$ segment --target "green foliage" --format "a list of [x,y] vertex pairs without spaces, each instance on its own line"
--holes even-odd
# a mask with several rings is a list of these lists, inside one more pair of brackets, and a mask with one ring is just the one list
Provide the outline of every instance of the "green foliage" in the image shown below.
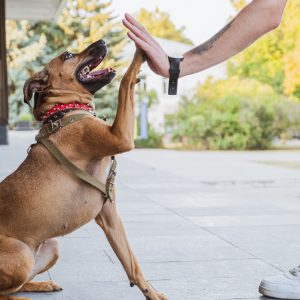
[[137,15],[137,19],[150,33],[156,37],[158,37],[188,44],[192,44],[191,40],[188,39],[184,34],[185,27],[176,28],[176,25],[171,21],[170,16],[167,12],[161,11],[157,6],[155,11],[149,11],[144,8],[141,9]]
[[240,10],[244,7],[246,6],[246,0],[230,0],[231,3],[236,10]]
[[168,117],[167,126],[173,130],[173,136],[175,140],[180,141],[187,146],[197,149],[225,150],[232,149],[240,150],[249,149],[266,149],[271,147],[273,139],[284,134],[292,134],[300,130],[300,122],[299,118],[300,108],[300,104],[292,100],[278,94],[269,86],[262,84],[255,80],[240,80],[237,78],[229,78],[231,79],[215,81],[209,80],[199,89],[191,100],[183,98],[178,112],[174,115]]
[[[161,148],[163,147],[162,138],[162,134],[159,133],[154,130],[150,123],[148,123],[148,138],[146,139],[138,139],[140,138],[135,139],[135,147],[138,148]],[[141,105],[141,102],[145,100],[145,98],[147,99],[147,103],[148,109],[152,109],[151,108],[152,105],[158,102],[158,96],[156,91],[152,89],[146,91],[143,87],[143,78],[138,85],[137,88],[136,103],[138,103],[138,105]],[[140,116],[136,119],[138,119],[138,125],[140,122]],[[138,129],[137,135],[140,135],[139,128]]]
[[31,114],[29,113],[24,113],[20,115],[18,119],[20,121],[32,121],[32,119],[33,119]]
[[[279,93],[283,93],[287,95],[294,95],[300,98],[300,75],[299,71],[300,67],[300,24],[299,20],[300,8],[300,0],[288,1],[284,14],[282,22],[278,29],[266,35],[240,54],[230,60],[229,67],[229,75],[234,76],[238,76],[241,78],[252,78],[258,80],[271,86]],[[239,10],[245,1],[237,0],[231,0],[237,10]]]
[[154,130],[149,124],[148,129],[148,138],[146,139],[136,139],[135,142],[135,147],[138,148],[162,148],[163,146],[162,139],[162,135]]
[[[121,51],[125,44],[125,34],[121,26],[115,22],[112,11],[110,9],[111,1],[101,0],[78,1],[68,0],[67,5],[57,23],[46,22],[18,21],[8,20],[7,25],[8,73],[10,121],[11,124],[16,122],[18,115],[24,112],[28,112],[28,108],[23,103],[22,87],[26,79],[30,77],[33,73],[40,70],[53,58],[65,50],[79,52],[91,43],[101,38],[107,42],[109,52],[102,66],[103,68],[110,67],[118,69],[124,65],[121,55]],[[119,80],[119,76],[114,82],[95,95],[95,102],[98,115],[106,115],[111,121],[114,117],[117,103],[117,89]]]

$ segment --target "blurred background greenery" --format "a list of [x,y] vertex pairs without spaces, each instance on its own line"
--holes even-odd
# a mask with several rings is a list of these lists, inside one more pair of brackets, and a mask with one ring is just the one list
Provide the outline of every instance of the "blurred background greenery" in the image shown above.
[[[142,147],[162,147],[164,135],[171,136],[172,143],[177,147],[192,149],[228,150],[263,149],[271,148],[275,139],[286,140],[300,136],[300,9],[300,0],[293,0],[288,3],[281,26],[261,39],[245,51],[231,59],[227,64],[227,79],[218,80],[209,77],[204,84],[196,84],[193,92],[183,96],[176,112],[166,116],[165,131],[157,133],[148,123],[149,138],[145,140],[137,140],[136,145]],[[39,70],[52,58],[66,49],[77,52],[102,37],[108,43],[109,53],[104,63],[104,67],[108,66],[119,69],[124,67],[127,63],[121,53],[127,41],[125,32],[120,23],[116,21],[111,5],[111,1],[101,0],[82,1],[68,0],[68,4],[57,23],[7,20],[7,34],[10,123],[12,127],[29,109],[23,105],[22,86],[26,79]],[[169,14],[158,9],[154,11],[141,10],[136,16],[152,34],[158,37],[189,44],[192,42],[185,36],[183,27],[177,28],[170,18]],[[106,115],[111,123],[116,110],[119,77],[110,86],[96,94],[95,102],[98,115]],[[149,107],[158,100],[154,90],[140,92],[138,99],[149,98]],[[230,0],[237,11],[246,4],[244,0]]]

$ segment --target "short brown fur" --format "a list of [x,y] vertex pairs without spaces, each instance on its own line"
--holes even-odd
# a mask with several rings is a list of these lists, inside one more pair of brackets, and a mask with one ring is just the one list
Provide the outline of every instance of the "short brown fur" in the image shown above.
[[[122,222],[118,214],[115,202],[105,202],[100,192],[72,175],[40,144],[35,144],[32,148],[24,162],[10,175],[0,183],[0,300],[25,300],[30,298],[18,298],[8,294],[19,291],[58,291],[62,289],[54,282],[30,282],[36,275],[46,271],[55,264],[59,256],[58,242],[55,237],[66,235],[94,219],[104,231],[112,247],[123,266],[131,283],[137,285],[148,300],[167,300],[165,296],[157,292],[145,281],[138,263],[133,254],[129,245]],[[134,146],[133,141],[134,119],[134,87],[139,69],[143,61],[142,54],[138,49],[130,66],[120,84],[117,114],[112,126],[101,120],[91,116],[57,131],[50,139],[71,161],[103,182],[107,179],[104,170],[109,166],[110,156],[131,150]],[[34,111],[34,115],[37,119],[57,102],[65,102],[71,99],[81,102],[90,103],[93,95],[89,92],[76,80],[75,71],[77,67],[85,58],[87,54],[86,50],[77,55],[66,64],[59,55],[46,66],[44,70],[36,74],[25,83],[24,90],[25,101],[29,103],[32,94],[36,92]],[[73,111],[64,116],[79,113]]]

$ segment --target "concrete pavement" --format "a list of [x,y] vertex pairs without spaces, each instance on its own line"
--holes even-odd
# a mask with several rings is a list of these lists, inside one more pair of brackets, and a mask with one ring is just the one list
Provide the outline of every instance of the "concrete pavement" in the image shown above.
[[[125,224],[132,247],[141,265],[146,277],[155,288],[163,292],[172,300],[198,300],[261,299],[257,291],[259,282],[263,277],[279,273],[300,264],[300,167],[300,151],[224,152],[194,152],[159,150],[136,150],[119,157],[117,189],[118,193],[118,206]],[[113,300],[117,299],[132,300],[144,299],[137,288],[130,288],[124,271],[99,228],[92,222],[71,235],[61,238],[61,259],[48,274],[41,275],[41,279],[51,278],[63,286],[64,292],[49,294],[30,294],[31,299]],[[0,146],[0,180],[15,168],[26,155],[26,148],[33,140],[33,132],[10,132],[10,146]]]

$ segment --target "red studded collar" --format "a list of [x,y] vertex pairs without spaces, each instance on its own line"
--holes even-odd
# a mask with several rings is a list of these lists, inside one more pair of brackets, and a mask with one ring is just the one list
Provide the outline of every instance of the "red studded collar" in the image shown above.
[[95,112],[92,106],[88,104],[79,103],[79,102],[74,101],[70,103],[61,103],[57,104],[54,106],[42,116],[41,116],[40,120],[43,124],[48,123],[51,119],[51,121],[55,121],[63,117],[67,112],[75,110],[82,110],[87,111],[94,115],[95,115]]

